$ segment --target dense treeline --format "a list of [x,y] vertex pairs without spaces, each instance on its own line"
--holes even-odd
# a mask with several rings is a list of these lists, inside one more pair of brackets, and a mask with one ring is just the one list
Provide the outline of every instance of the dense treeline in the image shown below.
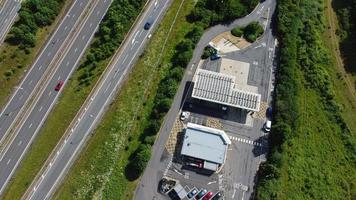
[[[259,175],[259,182],[257,188],[257,199],[292,199],[355,199],[355,186],[350,179],[340,180],[339,174],[345,171],[336,172],[332,170],[336,165],[339,170],[345,168],[354,169],[356,161],[355,157],[356,153],[355,140],[341,117],[339,107],[334,98],[334,91],[330,77],[327,70],[330,64],[329,53],[322,40],[324,28],[323,0],[312,1],[306,0],[279,0],[277,9],[278,15],[277,20],[280,45],[280,65],[277,75],[275,111],[273,129],[270,139],[271,151],[266,162],[260,166]],[[328,146],[321,141],[317,144],[299,143],[305,137],[323,138],[323,134],[329,134],[342,141],[342,145],[333,147]],[[330,161],[332,164],[326,162],[327,158],[322,157],[322,153],[314,156],[315,152],[328,152],[330,148],[337,148],[331,152],[336,151],[341,154],[340,161]],[[305,123],[304,118],[313,118],[308,116],[318,112],[326,113],[325,119],[321,116]],[[303,101],[310,102],[309,106],[316,110],[305,110],[305,104],[301,105]],[[318,105],[311,104],[313,98],[317,98]],[[289,159],[299,164],[295,166],[287,161]],[[309,100],[307,94],[317,94],[318,98],[312,95]],[[326,120],[328,127],[323,126]]]
[[[170,108],[171,104],[184,73],[185,69],[193,55],[195,47],[203,33],[205,28],[218,23],[230,21],[246,14],[252,10],[256,6],[258,1],[254,0],[253,1],[245,0],[228,0],[221,3],[216,3],[216,0],[199,0],[189,18],[192,24],[194,22],[194,28],[186,34],[184,39],[175,48],[175,52],[171,59],[172,66],[159,84],[156,96],[155,96],[153,109],[150,115],[149,122],[145,128],[141,140],[147,149],[154,143],[155,136],[159,130],[163,118]],[[139,177],[145,169],[142,164],[138,159],[132,159],[130,163],[127,167],[132,170],[127,170],[129,178],[134,179]],[[144,149],[141,145],[132,157],[136,157],[139,153],[144,154]],[[148,163],[147,159],[141,156],[142,159],[145,159],[143,163]]]
[[355,49],[356,41],[356,0],[335,0],[333,4],[337,14],[340,27],[336,31],[337,35],[339,35],[340,39],[342,56],[344,57],[344,61],[345,67],[347,71],[353,73],[351,74],[356,74],[356,53]]
[[39,28],[50,25],[58,14],[63,4],[63,0],[27,0],[22,3],[21,8],[19,12],[19,19],[14,25],[11,30],[10,35],[7,39],[8,42],[14,45],[18,45],[22,48],[34,47],[36,42],[36,34]]
[[88,86],[95,75],[94,71],[97,67],[99,62],[105,60],[113,55],[114,52],[119,46],[122,42],[127,32],[143,6],[146,0],[114,0],[107,13],[103,21],[100,26],[93,43],[90,48],[89,52],[86,57],[85,61],[81,64],[79,68],[81,73],[79,80],[81,86]]
[[353,35],[354,37],[356,33],[356,0],[344,0],[337,3],[339,3],[340,4],[336,10],[339,20],[341,28],[338,33],[341,39],[343,40]]

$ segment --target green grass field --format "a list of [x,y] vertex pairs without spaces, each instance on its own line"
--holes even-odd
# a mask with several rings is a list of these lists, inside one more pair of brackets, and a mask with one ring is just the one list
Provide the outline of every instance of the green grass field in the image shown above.
[[194,6],[194,1],[185,1],[182,7],[176,22],[169,36],[169,42],[165,48],[162,55],[162,62],[157,66],[162,49],[162,45],[166,39],[167,34],[179,7],[180,2],[175,0],[152,39],[142,58],[138,61],[131,74],[114,103],[113,103],[104,117],[103,121],[99,126],[90,140],[85,150],[68,175],[64,183],[56,194],[55,199],[89,199],[95,197],[105,199],[131,199],[137,183],[137,181],[129,181],[125,176],[124,169],[128,162],[128,157],[136,148],[139,143],[138,139],[150,113],[153,105],[152,101],[155,95],[157,86],[160,80],[165,75],[165,70],[169,67],[170,59],[173,55],[175,46],[193,26],[185,21],[185,17]]
[[[51,32],[55,29],[57,25],[60,21],[62,17],[61,17],[66,11],[70,4],[70,1],[63,1],[64,3],[61,11],[55,21],[51,26],[40,28],[36,35],[36,44],[34,48],[29,48],[27,53],[26,51],[20,49],[18,46],[10,45],[4,42],[0,47],[0,108],[4,106],[13,91],[15,86],[19,84],[24,76],[25,72],[29,69],[35,60],[35,59],[43,47]],[[7,77],[6,74],[10,74]]]

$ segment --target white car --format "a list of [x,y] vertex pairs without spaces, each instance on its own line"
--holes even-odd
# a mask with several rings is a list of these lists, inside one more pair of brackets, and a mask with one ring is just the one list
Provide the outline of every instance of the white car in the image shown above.
[[264,129],[266,132],[270,132],[271,128],[271,121],[269,120],[267,120],[264,125]]
[[181,121],[184,121],[189,118],[190,114],[190,112],[184,111],[182,112],[180,117]]

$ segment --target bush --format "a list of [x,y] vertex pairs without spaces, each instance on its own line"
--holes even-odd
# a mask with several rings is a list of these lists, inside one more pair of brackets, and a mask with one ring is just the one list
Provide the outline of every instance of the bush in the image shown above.
[[147,164],[150,159],[151,155],[151,146],[147,144],[140,144],[136,151],[134,152],[133,157],[133,158],[126,167],[126,175],[129,180],[133,180],[138,178],[143,172],[144,171]]
[[147,136],[145,137],[143,142],[144,144],[153,145],[155,141],[156,137],[157,136],[153,135],[151,136]]
[[231,34],[237,37],[241,37],[244,36],[247,41],[252,42],[256,41],[256,39],[262,35],[264,31],[263,27],[257,22],[251,22],[251,23],[244,27],[237,27],[231,30]]
[[239,27],[237,27],[231,30],[231,34],[237,37],[241,37],[243,34],[243,30]]

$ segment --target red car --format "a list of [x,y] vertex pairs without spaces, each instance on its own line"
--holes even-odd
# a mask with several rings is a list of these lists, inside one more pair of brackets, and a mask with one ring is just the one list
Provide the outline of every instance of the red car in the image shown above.
[[55,88],[55,91],[59,91],[63,85],[65,83],[63,81],[59,81]]
[[213,193],[212,192],[208,192],[202,199],[203,200],[209,200],[213,195]]

